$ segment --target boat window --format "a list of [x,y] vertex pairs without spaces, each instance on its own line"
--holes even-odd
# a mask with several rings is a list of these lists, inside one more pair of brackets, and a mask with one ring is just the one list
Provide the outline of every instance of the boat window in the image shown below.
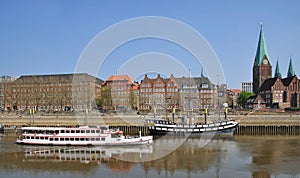
[[105,141],[105,138],[103,137],[102,136],[101,141]]
[[85,130],[81,130],[81,133],[85,133]]
[[84,141],[85,139],[84,138],[80,138],[80,141]]
[[44,140],[44,137],[40,137],[41,140]]
[[65,138],[65,141],[69,141],[69,138]]
[[95,141],[95,138],[92,138],[89,140],[94,141]]
[[70,130],[66,130],[66,133],[70,133]]
[[76,130],[76,133],[80,133],[80,130]]
[[61,133],[65,133],[65,130],[61,130]]
[[100,130],[96,130],[96,133],[100,133]]
[[53,141],[53,138],[50,138],[50,141]]
[[100,138],[96,138],[96,141],[100,141]]
[[91,130],[91,133],[95,133],[95,130]]
[[71,130],[71,133],[75,133],[75,130]]
[[70,138],[70,141],[74,141],[74,138]]
[[59,141],[59,138],[54,138],[55,141]]
[[65,141],[65,138],[60,138],[60,141]]
[[90,130],[86,130],[86,133],[90,133]]
[[75,138],[75,141],[79,141],[79,138]]
[[55,133],[58,134],[59,134],[59,130],[55,130]]
[[31,137],[29,136],[27,136],[26,139],[31,139]]

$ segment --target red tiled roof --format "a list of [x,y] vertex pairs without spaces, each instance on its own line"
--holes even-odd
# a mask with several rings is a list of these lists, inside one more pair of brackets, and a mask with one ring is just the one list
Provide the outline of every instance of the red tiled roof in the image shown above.
[[109,77],[106,81],[106,82],[109,81],[122,81],[127,80],[128,82],[128,84],[133,84],[134,83],[130,76],[126,75],[113,75]]

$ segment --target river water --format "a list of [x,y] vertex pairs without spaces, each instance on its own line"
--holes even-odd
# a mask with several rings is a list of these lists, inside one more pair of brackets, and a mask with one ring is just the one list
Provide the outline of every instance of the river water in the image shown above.
[[35,177],[73,177],[152,177],[178,177],[182,178],[187,177],[239,177],[243,178],[248,177],[262,178],[269,177],[300,177],[300,136],[235,136],[232,138],[213,139],[203,138],[192,138],[164,137],[156,139],[152,145],[121,147],[67,147],[45,146],[34,146],[16,145],[14,136],[2,136],[0,138],[0,177],[20,177],[24,178]]

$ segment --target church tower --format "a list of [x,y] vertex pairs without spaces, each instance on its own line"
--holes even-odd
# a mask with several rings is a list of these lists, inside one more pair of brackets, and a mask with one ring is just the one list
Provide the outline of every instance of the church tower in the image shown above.
[[272,67],[270,63],[268,55],[264,37],[262,26],[262,23],[261,26],[258,43],[256,54],[253,67],[253,92],[258,95],[260,86],[262,85],[265,80],[272,77]]

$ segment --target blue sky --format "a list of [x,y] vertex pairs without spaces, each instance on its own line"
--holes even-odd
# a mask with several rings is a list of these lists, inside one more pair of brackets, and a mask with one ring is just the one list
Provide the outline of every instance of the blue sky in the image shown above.
[[[300,1],[284,0],[261,0],[241,1],[236,0],[216,1],[139,1],[104,1],[48,0],[25,1],[17,0],[1,0],[0,5],[0,20],[1,24],[0,33],[0,75],[18,76],[23,75],[72,73],[83,51],[87,45],[95,36],[108,27],[123,20],[144,16],[160,16],[175,19],[189,25],[200,33],[210,44],[219,58],[229,88],[240,88],[240,81],[252,81],[252,68],[257,45],[261,21],[263,21],[263,29],[270,60],[274,71],[277,58],[278,58],[282,75],[286,76],[290,56],[292,56],[296,74],[300,73],[300,10]],[[200,76],[201,67],[193,65],[193,56],[177,46],[161,40],[145,39],[126,44],[115,50],[101,67],[97,76],[104,80],[116,72],[125,61],[140,54],[148,52],[155,52],[167,54],[177,58],[191,69],[193,76]]]

